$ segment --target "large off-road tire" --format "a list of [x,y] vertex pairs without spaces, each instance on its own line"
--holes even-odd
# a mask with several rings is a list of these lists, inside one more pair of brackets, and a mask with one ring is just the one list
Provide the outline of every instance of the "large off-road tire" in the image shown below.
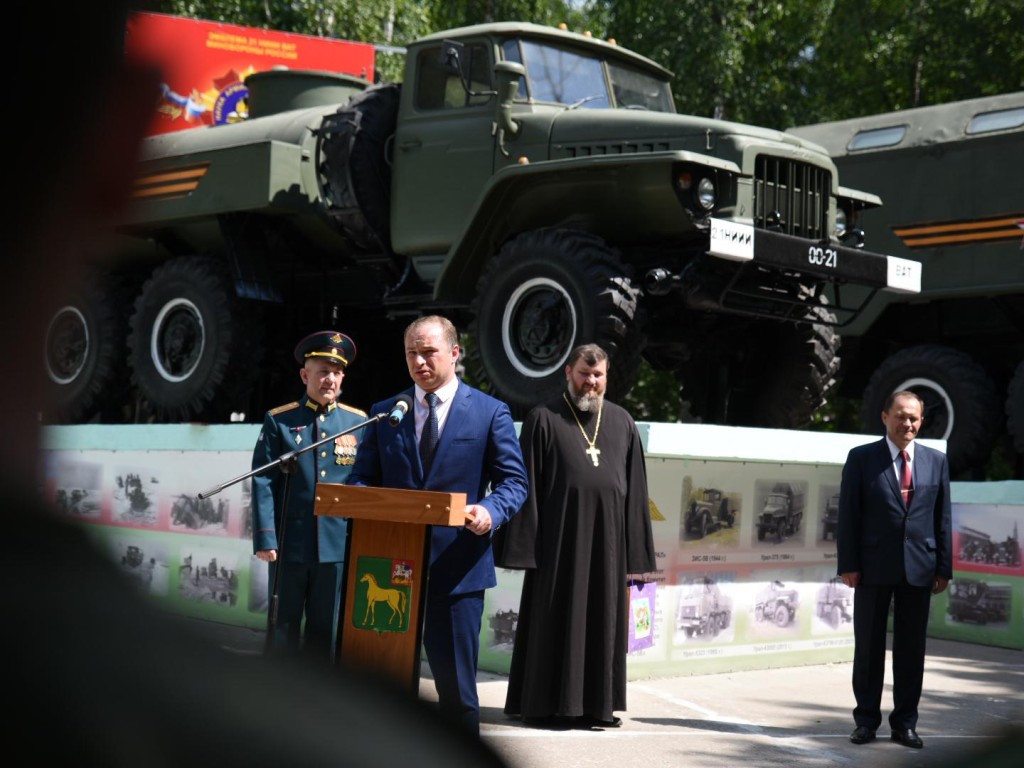
[[328,203],[329,211],[357,246],[365,249],[390,251],[390,214],[391,168],[388,150],[395,131],[401,85],[389,83],[375,86],[355,96],[335,114],[325,119],[321,127],[316,160],[321,197]]
[[573,347],[581,343],[598,343],[610,356],[607,393],[609,400],[620,400],[633,385],[639,367],[643,338],[636,318],[639,289],[634,287],[616,251],[591,233],[567,230],[543,230],[524,233],[507,243],[482,274],[471,309],[473,317],[469,328],[474,341],[466,362],[477,383],[508,404],[518,419],[536,404],[557,397],[565,388],[564,366]]
[[[729,367],[728,390],[705,400],[717,404],[713,413],[694,410],[693,415],[706,422],[740,426],[787,429],[806,428],[835,385],[840,361],[838,354],[841,340],[834,327],[835,316],[824,303],[807,305],[808,314],[821,322],[803,323],[759,321],[750,325],[745,333],[738,334],[730,341],[739,347]],[[684,399],[688,399],[687,392],[702,392],[708,366],[697,357],[677,371]]]
[[127,389],[126,358],[127,321],[123,307],[118,306],[119,295],[114,280],[91,272],[83,278],[70,301],[54,311],[47,327],[44,343],[44,364],[49,383],[49,388],[44,420],[56,423],[81,423],[89,420],[111,404],[120,402]]
[[1024,453],[1024,360],[1018,364],[1007,390],[1007,397],[1005,405],[1008,431],[1018,452]]
[[791,617],[790,610],[784,605],[779,605],[775,608],[774,615],[774,621],[777,626],[784,627],[790,623]]
[[911,390],[923,400],[925,408],[923,424],[918,438],[946,439],[950,473],[956,475],[985,461],[991,452],[1000,416],[995,387],[982,367],[967,354],[950,348],[934,345],[923,345],[900,350],[885,360],[872,375],[864,391],[861,410],[862,427],[868,433],[884,434],[881,416],[887,396],[896,390]]
[[237,402],[243,410],[242,397],[262,356],[261,333],[244,314],[227,277],[217,261],[202,257],[182,257],[166,263],[156,269],[136,300],[128,344],[132,379],[147,408],[157,421],[188,421],[208,417],[214,421],[223,421]]

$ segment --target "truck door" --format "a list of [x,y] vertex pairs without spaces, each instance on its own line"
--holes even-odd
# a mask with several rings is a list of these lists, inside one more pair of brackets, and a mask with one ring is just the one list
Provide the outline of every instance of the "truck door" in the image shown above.
[[[405,82],[393,154],[391,217],[391,234],[394,251],[401,254],[445,254],[468,223],[479,194],[493,171],[494,140],[490,132],[495,109],[492,95],[467,95],[457,74],[442,66],[441,46],[439,42],[417,50],[415,54],[413,82]],[[463,58],[471,89],[479,94],[492,91],[493,53],[483,42],[465,43]]]

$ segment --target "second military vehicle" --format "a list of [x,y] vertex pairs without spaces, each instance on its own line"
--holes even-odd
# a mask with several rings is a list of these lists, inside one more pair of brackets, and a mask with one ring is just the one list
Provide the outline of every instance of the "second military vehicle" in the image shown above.
[[790,129],[793,134],[818,143],[831,153],[845,183],[868,184],[881,195],[885,206],[865,212],[860,221],[876,247],[923,264],[924,274],[920,295],[900,297],[887,291],[869,296],[856,285],[845,289],[849,300],[865,300],[864,311],[837,329],[843,342],[840,394],[861,400],[861,420],[864,430],[882,433],[880,415],[886,395],[897,389],[911,389],[925,400],[925,420],[919,437],[946,439],[951,473],[957,476],[986,464],[994,446],[1007,432],[1018,452],[1024,453],[1024,186],[1024,91]]
[[[376,85],[330,73],[275,70],[249,76],[248,120],[147,138],[134,208],[74,300],[55,310],[45,349],[56,409],[45,418],[57,422],[128,419],[225,421],[294,398],[296,381],[291,352],[297,338],[325,327],[340,327],[355,339],[359,351],[343,397],[361,407],[407,384],[400,329],[414,316],[443,313],[469,334],[465,365],[476,382],[510,404],[516,415],[563,390],[566,355],[580,341],[599,342],[613,355],[607,394],[616,399],[631,389],[641,361],[677,374],[693,417],[714,424],[804,427],[834,383],[839,361],[835,324],[856,316],[861,306],[840,301],[838,287],[916,292],[920,283],[920,264],[867,251],[854,217],[880,198],[842,186],[833,161],[822,148],[785,132],[676,113],[667,70],[639,54],[589,36],[528,23],[502,22],[439,32],[408,45],[403,83]],[[126,402],[138,405],[127,415],[113,409]]]

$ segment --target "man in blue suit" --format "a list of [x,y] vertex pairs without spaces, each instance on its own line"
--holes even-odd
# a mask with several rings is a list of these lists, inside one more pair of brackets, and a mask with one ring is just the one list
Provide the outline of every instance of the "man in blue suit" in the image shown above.
[[845,585],[855,588],[853,617],[855,644],[852,683],[856,704],[853,714],[856,726],[849,739],[856,745],[872,741],[881,722],[881,706],[889,609],[893,605],[893,709],[889,717],[892,741],[911,748],[924,747],[916,731],[925,659],[927,626],[931,595],[943,592],[952,576],[951,508],[948,464],[945,454],[914,442],[924,418],[924,403],[911,391],[897,391],[888,397],[881,416],[886,432],[885,439],[851,449],[842,473],[837,531],[838,573]]
[[[348,523],[344,518],[314,515],[314,499],[317,482],[344,483],[352,469],[357,451],[358,436],[355,431],[295,457],[292,467],[281,465],[254,477],[252,490],[254,556],[269,564],[269,578],[278,601],[270,648],[332,663],[336,657],[338,619]],[[311,334],[297,344],[294,354],[306,392],[300,400],[267,411],[252,457],[252,469],[258,469],[287,454],[358,425],[367,419],[364,412],[339,402],[346,367],[355,359],[356,349],[351,337],[328,329]]]
[[[485,590],[497,584],[491,542],[492,531],[514,516],[527,497],[528,479],[509,406],[458,380],[455,371],[460,352],[456,328],[447,318],[427,315],[412,322],[404,333],[406,362],[415,386],[405,392],[414,402],[414,419],[404,419],[397,428],[372,424],[366,430],[348,484],[403,489],[418,489],[467,494],[466,527],[434,526],[431,531],[430,561],[422,642],[435,683],[441,712],[475,735],[479,735],[479,706],[476,677]],[[372,412],[390,411],[395,397],[372,405]],[[422,443],[436,445],[431,454]]]

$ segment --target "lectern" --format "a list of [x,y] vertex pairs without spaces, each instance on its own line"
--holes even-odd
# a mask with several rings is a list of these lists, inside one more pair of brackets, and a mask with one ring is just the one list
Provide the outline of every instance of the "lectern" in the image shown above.
[[345,575],[344,611],[340,631],[340,657],[345,664],[380,672],[402,686],[409,685],[414,693],[418,692],[423,613],[426,595],[425,589],[429,565],[429,525],[460,526],[465,524],[466,494],[355,486],[320,482],[316,488],[315,514],[349,518],[348,547]]

